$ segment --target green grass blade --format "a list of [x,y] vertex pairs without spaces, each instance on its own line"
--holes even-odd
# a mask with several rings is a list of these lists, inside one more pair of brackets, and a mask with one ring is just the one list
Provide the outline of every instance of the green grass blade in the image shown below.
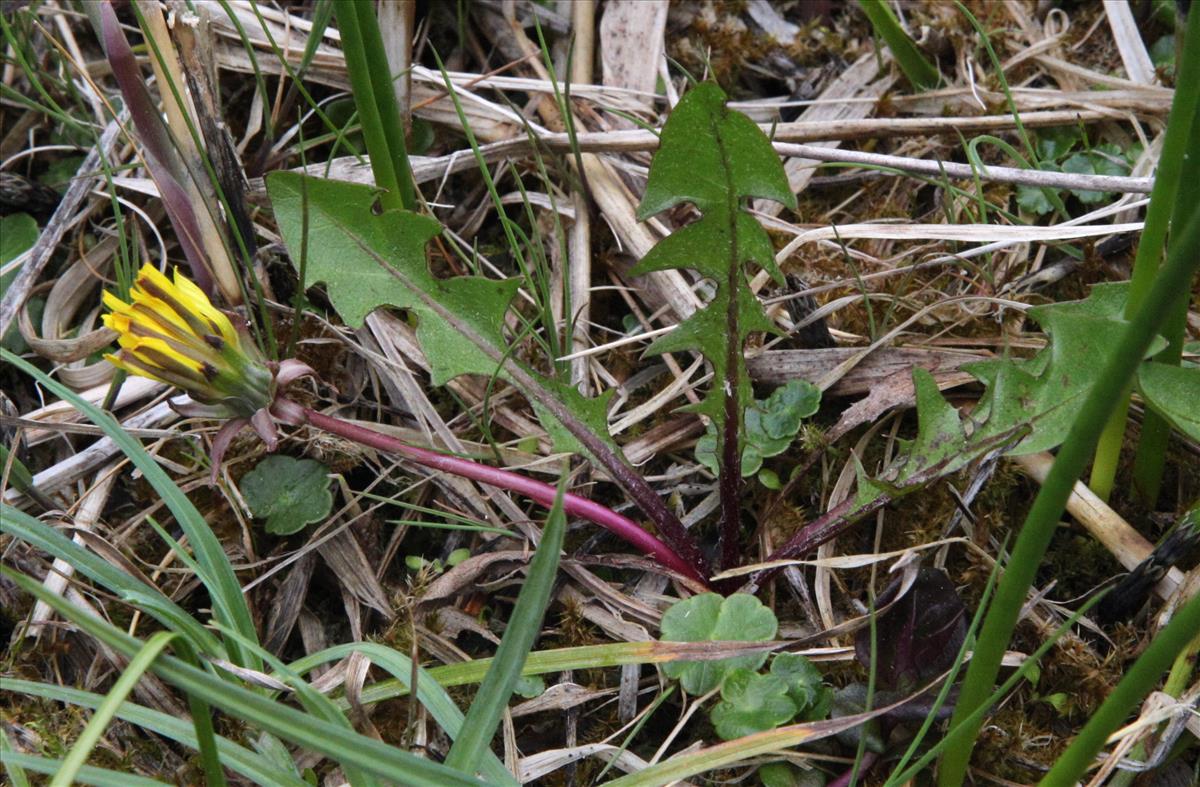
[[126,601],[149,614],[169,629],[186,637],[203,653],[218,658],[228,658],[225,648],[212,633],[157,589],[144,583],[66,537],[45,523],[7,504],[0,504],[0,515],[3,519],[5,532],[41,551],[68,562],[78,573],[100,584]]
[[[1193,89],[1176,89],[1163,138],[1162,148],[1135,258],[1125,316],[1130,319],[1142,306],[1158,272],[1169,228],[1174,224],[1174,232],[1180,232],[1187,209],[1196,204],[1196,191],[1200,186],[1183,178],[1188,152],[1196,147],[1195,113],[1200,103],[1200,91]],[[1125,430],[1129,393],[1127,389],[1121,396],[1120,404],[1109,420],[1089,478],[1089,488],[1105,501],[1112,490]],[[1142,440],[1150,440],[1150,448],[1139,447],[1135,474],[1143,493],[1153,492],[1162,469],[1155,469],[1163,454],[1162,430],[1154,424],[1158,416],[1147,414],[1150,430],[1143,432]],[[1193,13],[1189,18],[1175,83],[1182,87],[1200,84],[1200,17]]]
[[[385,209],[413,209],[415,201],[411,175],[407,171],[407,159],[398,109],[396,105],[373,5],[352,0],[338,0],[335,8],[353,94],[376,185],[385,191],[380,198]],[[384,64],[382,74],[374,71],[382,57]],[[399,149],[394,148],[398,133]]]
[[[1200,102],[1200,91],[1179,88],[1175,93],[1164,136],[1159,166],[1155,169],[1155,178],[1133,269],[1131,288],[1124,315],[1130,319],[1137,313],[1148,296],[1158,271],[1170,223],[1178,222],[1174,229],[1181,232],[1186,210],[1175,212],[1176,198],[1182,186],[1182,163],[1190,150],[1194,155],[1196,138],[1193,128],[1195,114]],[[1183,51],[1176,82],[1180,87],[1200,83],[1200,18],[1190,14]]]
[[1179,228],[1167,261],[1139,312],[1122,334],[1100,378],[1083,402],[1046,480],[1035,499],[1017,539],[1009,566],[1000,582],[994,605],[987,615],[976,652],[969,667],[951,725],[958,725],[938,775],[941,787],[957,787],[965,777],[971,749],[979,725],[959,724],[980,706],[991,691],[1003,655],[1028,592],[1074,484],[1083,471],[1110,416],[1157,333],[1178,293],[1188,289],[1200,264],[1200,204],[1194,205],[1187,226]]
[[859,5],[870,21],[875,31],[886,43],[906,77],[915,89],[922,91],[936,88],[940,81],[940,76],[936,67],[925,58],[905,31],[884,0],[858,0]]
[[[132,774],[91,766],[83,766],[75,776],[75,783],[91,785],[98,787],[171,787],[168,783]],[[20,768],[49,775],[56,773],[63,765],[63,760],[46,758],[12,751],[4,751],[0,756],[0,761],[7,769]]]
[[10,741],[6,730],[0,729],[0,759],[6,767],[8,775],[12,782],[13,787],[30,787],[30,780],[21,765],[8,759],[9,754],[18,754]]
[[[266,757],[221,736],[215,736],[215,742],[223,764],[231,770],[257,783],[283,787],[309,787],[295,772],[280,770]],[[116,707],[117,718],[193,749],[199,746],[191,723],[183,719],[127,701]],[[20,694],[93,709],[100,707],[106,699],[104,695],[67,687],[12,678],[5,678],[4,690],[12,694]]]
[[[152,636],[129,662],[67,754],[58,770],[50,782],[48,787],[68,787],[75,782],[82,768],[106,729],[116,714],[116,710],[125,700],[153,662],[178,635],[171,632],[158,632]],[[219,783],[224,784],[223,775]]]
[[[1159,412],[1147,411],[1142,425],[1133,470],[1135,488],[1146,503],[1154,508],[1160,492],[1171,428],[1170,424]],[[1183,223],[1189,206],[1200,200],[1200,156],[1184,155],[1178,167],[1178,190],[1173,201],[1171,224],[1177,228]],[[1187,294],[1181,293],[1179,300],[1173,306],[1162,333],[1169,347],[1157,356],[1154,361],[1178,367],[1181,362],[1186,332],[1189,301]],[[1177,85],[1194,85],[1200,74],[1200,23],[1192,18],[1182,68],[1188,68],[1190,75],[1177,78]],[[1193,152],[1199,128],[1196,109],[1200,94],[1197,90],[1179,90],[1187,96],[1179,96],[1172,102],[1180,105],[1179,121],[1181,126],[1190,101],[1193,111],[1190,127],[1182,133],[1183,138],[1193,140]],[[1189,83],[1178,79],[1193,79]]]
[[387,147],[399,186],[401,203],[407,210],[418,210],[418,205],[415,196],[415,187],[407,155],[404,123],[397,101],[391,68],[387,58],[374,3],[352,2],[358,17],[358,28],[361,34],[358,43],[363,50],[376,106],[383,124],[382,129],[387,142]]
[[[356,652],[361,654],[393,675],[400,684],[411,692],[412,661],[409,657],[391,648],[376,643],[359,642],[339,645],[311,654],[289,665],[288,669],[294,673],[302,674],[319,665],[344,658]],[[446,691],[426,669],[417,667],[417,699],[453,741],[459,736],[464,720],[464,715]],[[491,784],[516,785],[516,781],[503,764],[489,749],[485,754],[480,770]],[[341,704],[349,704],[343,699]]]
[[[164,680],[188,694],[193,695],[258,728],[298,745],[327,756],[345,766],[356,767],[387,780],[416,787],[478,787],[483,783],[459,772],[369,737],[350,731],[269,699],[230,680],[217,677],[170,656],[161,656],[150,669]],[[49,593],[35,580],[1,565],[0,572],[26,592],[43,601],[81,630],[119,653],[132,658],[143,644],[119,629],[74,607],[60,597]]]
[[[113,417],[88,402],[23,359],[0,348],[0,358],[34,378],[56,396],[68,402],[104,431],[143,474],[167,506],[186,535],[195,552],[200,571],[198,576],[208,590],[216,619],[250,639],[257,642],[257,634],[239,582],[219,541],[205,520],[186,496],[134,437],[130,436]],[[228,649],[232,660],[247,668],[261,669],[261,662],[234,642]]]
[[[282,679],[293,691],[306,712],[315,718],[320,719],[353,732],[353,726],[339,707],[330,699],[316,690],[297,673],[289,668],[280,660],[270,653],[252,643],[243,642],[244,646],[254,648],[258,654]],[[379,782],[370,773],[363,773],[360,769],[347,766],[346,775],[348,782],[355,787],[379,787]],[[237,632],[225,632],[230,636],[237,637]]]
[[1068,787],[1077,783],[1091,764],[1111,733],[1117,730],[1170,666],[1176,655],[1184,649],[1200,630],[1200,595],[1196,595],[1176,613],[1169,624],[1158,634],[1109,695],[1040,783],[1049,787],[1060,785]]
[[[620,666],[628,664],[661,664],[686,658],[679,653],[678,643],[666,643],[653,640],[641,642],[623,642],[545,650],[530,653],[522,669],[523,677],[579,669],[594,669]],[[480,682],[491,667],[494,659],[489,658],[432,667],[426,673],[444,687],[466,685]],[[363,689],[361,700],[364,704],[381,701],[405,695],[408,691],[403,683],[393,680],[385,680]]]
[[293,78],[297,80],[302,80],[318,49],[325,31],[333,20],[333,0],[316,0],[313,11],[311,32],[306,41],[305,49]]
[[[214,726],[212,709],[204,699],[195,694],[188,693],[187,699],[201,764],[205,775],[205,784],[223,787],[226,783],[224,770],[216,743],[216,735]],[[180,659],[196,669],[201,669],[201,663],[191,645],[185,640],[179,640],[176,649]]]
[[527,579],[522,587],[507,628],[492,663],[466,716],[459,737],[452,746],[446,758],[446,765],[468,773],[474,773],[490,746],[493,736],[531,649],[539,633],[554,583],[566,527],[566,519],[561,506],[565,479],[559,486],[557,498],[546,522],[541,542],[530,564]]

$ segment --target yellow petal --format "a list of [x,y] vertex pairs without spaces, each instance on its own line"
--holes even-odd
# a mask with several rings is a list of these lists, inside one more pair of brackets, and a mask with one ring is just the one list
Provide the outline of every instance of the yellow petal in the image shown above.
[[188,315],[181,314],[175,306],[142,289],[136,289],[130,293],[135,306],[142,306],[152,312],[164,321],[173,325],[184,333],[195,335],[199,330],[204,328],[203,322],[194,316],[191,320],[187,319]]
[[148,262],[142,266],[137,275],[138,285],[143,279],[148,281],[160,290],[169,293],[173,292],[174,286],[168,278],[163,274],[152,264]]
[[127,332],[119,332],[118,339],[118,345],[124,349],[131,349],[135,348],[140,340],[139,338]]
[[165,337],[191,347],[209,347],[190,330],[188,326],[178,319],[172,311],[169,316],[151,306],[153,305],[143,302],[139,302],[130,310],[129,315],[132,321],[131,327],[136,326],[144,332],[148,332]]
[[169,317],[171,312],[186,323],[188,332],[200,337],[215,330],[202,311],[198,311],[185,295],[162,274],[151,266],[145,266],[139,274],[136,291],[132,294],[137,302],[145,302],[165,317]]
[[185,276],[176,268],[174,272],[174,284],[181,301],[210,322],[219,335],[231,344],[238,345],[238,337],[230,321],[226,315],[214,307],[205,293],[193,282]]
[[105,354],[103,358],[114,366],[129,373],[140,374],[140,373],[133,370],[128,367],[120,356],[113,354]]
[[170,385],[173,384],[139,365],[133,365],[119,355],[109,354],[104,354],[104,359],[117,368],[122,370],[129,374],[142,377]]
[[119,333],[124,333],[128,331],[130,327],[130,322],[128,316],[124,314],[114,312],[110,312],[101,316],[102,323],[107,327]]
[[[193,374],[201,374],[203,367],[203,363],[182,353],[161,338],[153,337],[140,337],[131,335],[121,337],[120,345],[131,352],[139,359],[146,363],[160,367],[167,371],[171,371],[167,366],[175,363],[181,369]],[[155,354],[146,354],[150,350]]]
[[166,372],[131,355],[117,358],[129,373],[157,381],[189,392],[193,386],[193,382],[178,375]]
[[132,318],[137,322],[149,325],[160,325],[184,335],[195,336],[195,331],[190,323],[181,316],[177,312],[170,304],[142,290],[137,290],[132,294],[135,302],[129,311]]
[[113,312],[119,312],[128,309],[130,305],[121,300],[117,295],[105,289],[102,293],[102,300],[104,305]]
[[225,367],[225,363],[215,349],[204,341],[189,334],[179,335],[164,331],[156,324],[148,326],[135,322],[130,329],[129,334],[134,341],[133,347],[148,346],[143,344],[148,340],[154,340],[153,347],[158,348],[157,342],[161,342],[173,351],[166,359],[173,364],[178,357],[186,358],[189,371],[194,369],[198,364],[201,369],[205,367]]

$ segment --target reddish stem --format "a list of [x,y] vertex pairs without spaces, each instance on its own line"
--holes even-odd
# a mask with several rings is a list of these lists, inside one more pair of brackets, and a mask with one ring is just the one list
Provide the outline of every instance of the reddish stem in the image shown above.
[[[876,752],[870,751],[865,751],[858,767],[851,767],[844,772],[836,779],[828,784],[827,787],[849,787],[851,784],[852,776],[856,776],[861,779],[874,765],[879,756]],[[865,731],[860,734],[866,734]]]
[[[379,450],[398,454],[421,465],[521,494],[546,508],[552,508],[558,491],[551,485],[508,471],[411,445],[375,430],[339,419],[304,407],[303,416],[314,427]],[[589,499],[566,492],[563,497],[563,509],[568,515],[586,519],[610,531],[671,570],[707,586],[709,581],[693,566],[635,522]]]

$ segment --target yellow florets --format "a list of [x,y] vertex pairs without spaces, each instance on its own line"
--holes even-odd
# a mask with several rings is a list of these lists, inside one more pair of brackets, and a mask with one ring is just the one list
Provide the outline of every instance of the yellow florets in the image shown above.
[[142,267],[130,292],[131,304],[108,292],[103,293],[103,302],[111,311],[103,317],[104,324],[118,333],[119,353],[104,356],[114,365],[130,373],[167,383],[183,389],[201,403],[226,406],[231,415],[248,417],[271,402],[272,375],[254,343],[238,332],[227,315],[214,307],[203,291],[176,269],[172,280],[147,263]]

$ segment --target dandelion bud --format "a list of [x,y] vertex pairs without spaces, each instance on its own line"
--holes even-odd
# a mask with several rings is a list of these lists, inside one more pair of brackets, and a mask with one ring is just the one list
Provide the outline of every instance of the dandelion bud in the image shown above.
[[130,373],[167,383],[185,391],[196,401],[221,408],[231,417],[248,418],[271,404],[273,393],[273,376],[259,350],[249,337],[235,329],[228,316],[213,306],[200,288],[176,270],[173,282],[151,265],[147,264],[142,267],[130,292],[131,304],[108,292],[103,293],[104,304],[112,311],[103,317],[104,324],[118,333],[119,353],[105,356],[112,364]]

